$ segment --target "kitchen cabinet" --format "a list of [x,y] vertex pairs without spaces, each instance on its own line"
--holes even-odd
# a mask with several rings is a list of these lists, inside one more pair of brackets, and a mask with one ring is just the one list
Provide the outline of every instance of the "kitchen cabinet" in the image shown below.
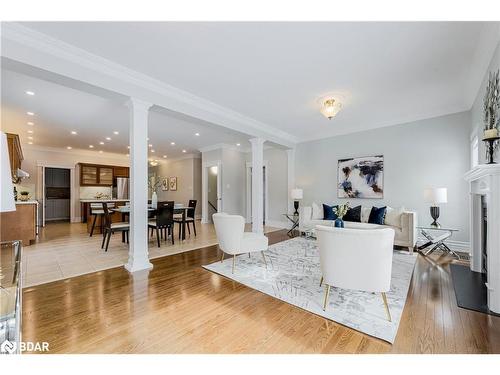
[[114,178],[120,177],[121,178],[129,178],[129,168],[127,167],[116,166],[114,167],[113,168],[113,172]]
[[16,211],[4,212],[0,213],[0,220],[1,224],[0,229],[0,241],[6,241],[21,240],[23,246],[29,246],[31,242],[36,239],[36,235],[37,215],[38,205],[36,201],[16,203]]
[[103,165],[87,164],[80,163],[80,186],[113,186],[113,179],[117,177],[128,177],[128,167],[119,167]]
[[112,185],[113,181],[113,168],[109,167],[99,167],[99,183],[102,185],[108,185],[108,186]]
[[17,134],[6,133],[10,163],[12,178],[12,183],[18,183],[20,179],[17,176],[17,170],[21,168],[21,164],[23,160],[23,155],[19,138]]

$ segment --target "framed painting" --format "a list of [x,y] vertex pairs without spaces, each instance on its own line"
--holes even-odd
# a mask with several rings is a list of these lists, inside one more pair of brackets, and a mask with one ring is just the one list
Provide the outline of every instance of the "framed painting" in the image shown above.
[[384,163],[384,159],[382,155],[362,157],[355,158],[343,159],[338,160],[338,184],[337,188],[338,194],[338,198],[383,198]]
[[162,191],[168,191],[169,189],[169,183],[168,178],[163,178],[162,181]]
[[169,190],[172,191],[176,191],[177,189],[177,177],[169,177]]

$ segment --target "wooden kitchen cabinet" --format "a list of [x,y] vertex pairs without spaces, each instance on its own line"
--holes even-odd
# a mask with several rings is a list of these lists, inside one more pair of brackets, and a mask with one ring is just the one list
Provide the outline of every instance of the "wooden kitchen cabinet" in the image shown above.
[[17,176],[17,170],[21,168],[21,164],[23,159],[23,156],[20,142],[19,137],[17,134],[6,133],[10,163],[12,178],[12,183],[18,183],[19,179]]
[[123,178],[129,178],[129,167],[114,166],[113,169],[114,178],[120,177]]
[[82,163],[80,170],[80,185],[83,186],[93,186],[98,185],[98,167],[93,165],[83,165]]
[[[80,163],[80,186],[113,186],[113,179],[117,177],[122,177],[126,174],[128,178],[128,167],[119,167],[103,165],[87,164]],[[116,175],[115,171],[116,171],[121,175]]]
[[37,209],[38,207],[36,202],[31,203],[16,203],[16,211],[4,212],[0,213],[0,241],[6,241],[21,240],[24,247],[25,246],[29,246],[31,242],[36,239]]
[[99,167],[99,184],[101,185],[105,185],[109,186],[113,184],[113,168],[109,167],[101,167],[103,166]]

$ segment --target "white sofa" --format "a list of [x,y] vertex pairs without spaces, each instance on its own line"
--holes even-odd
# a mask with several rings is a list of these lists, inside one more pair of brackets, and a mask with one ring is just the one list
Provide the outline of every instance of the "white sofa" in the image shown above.
[[[400,226],[383,225],[373,224],[365,222],[356,222],[344,221],[346,228],[363,229],[388,228],[393,228],[395,233],[394,244],[395,245],[408,248],[410,252],[413,252],[417,238],[417,212],[405,211],[401,214],[401,222]],[[301,233],[315,229],[316,225],[331,226],[333,225],[333,221],[313,218],[313,211],[311,206],[304,206],[301,210],[299,218],[299,229]]]

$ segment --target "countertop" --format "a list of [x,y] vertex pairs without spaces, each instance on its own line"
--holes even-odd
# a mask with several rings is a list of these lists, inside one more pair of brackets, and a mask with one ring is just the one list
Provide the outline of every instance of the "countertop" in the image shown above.
[[129,199],[80,199],[80,202],[83,203],[87,203],[104,202],[129,202]]
[[16,206],[17,204],[22,205],[30,204],[34,204],[38,205],[38,201],[34,200],[23,201],[19,200],[17,201],[15,201]]

